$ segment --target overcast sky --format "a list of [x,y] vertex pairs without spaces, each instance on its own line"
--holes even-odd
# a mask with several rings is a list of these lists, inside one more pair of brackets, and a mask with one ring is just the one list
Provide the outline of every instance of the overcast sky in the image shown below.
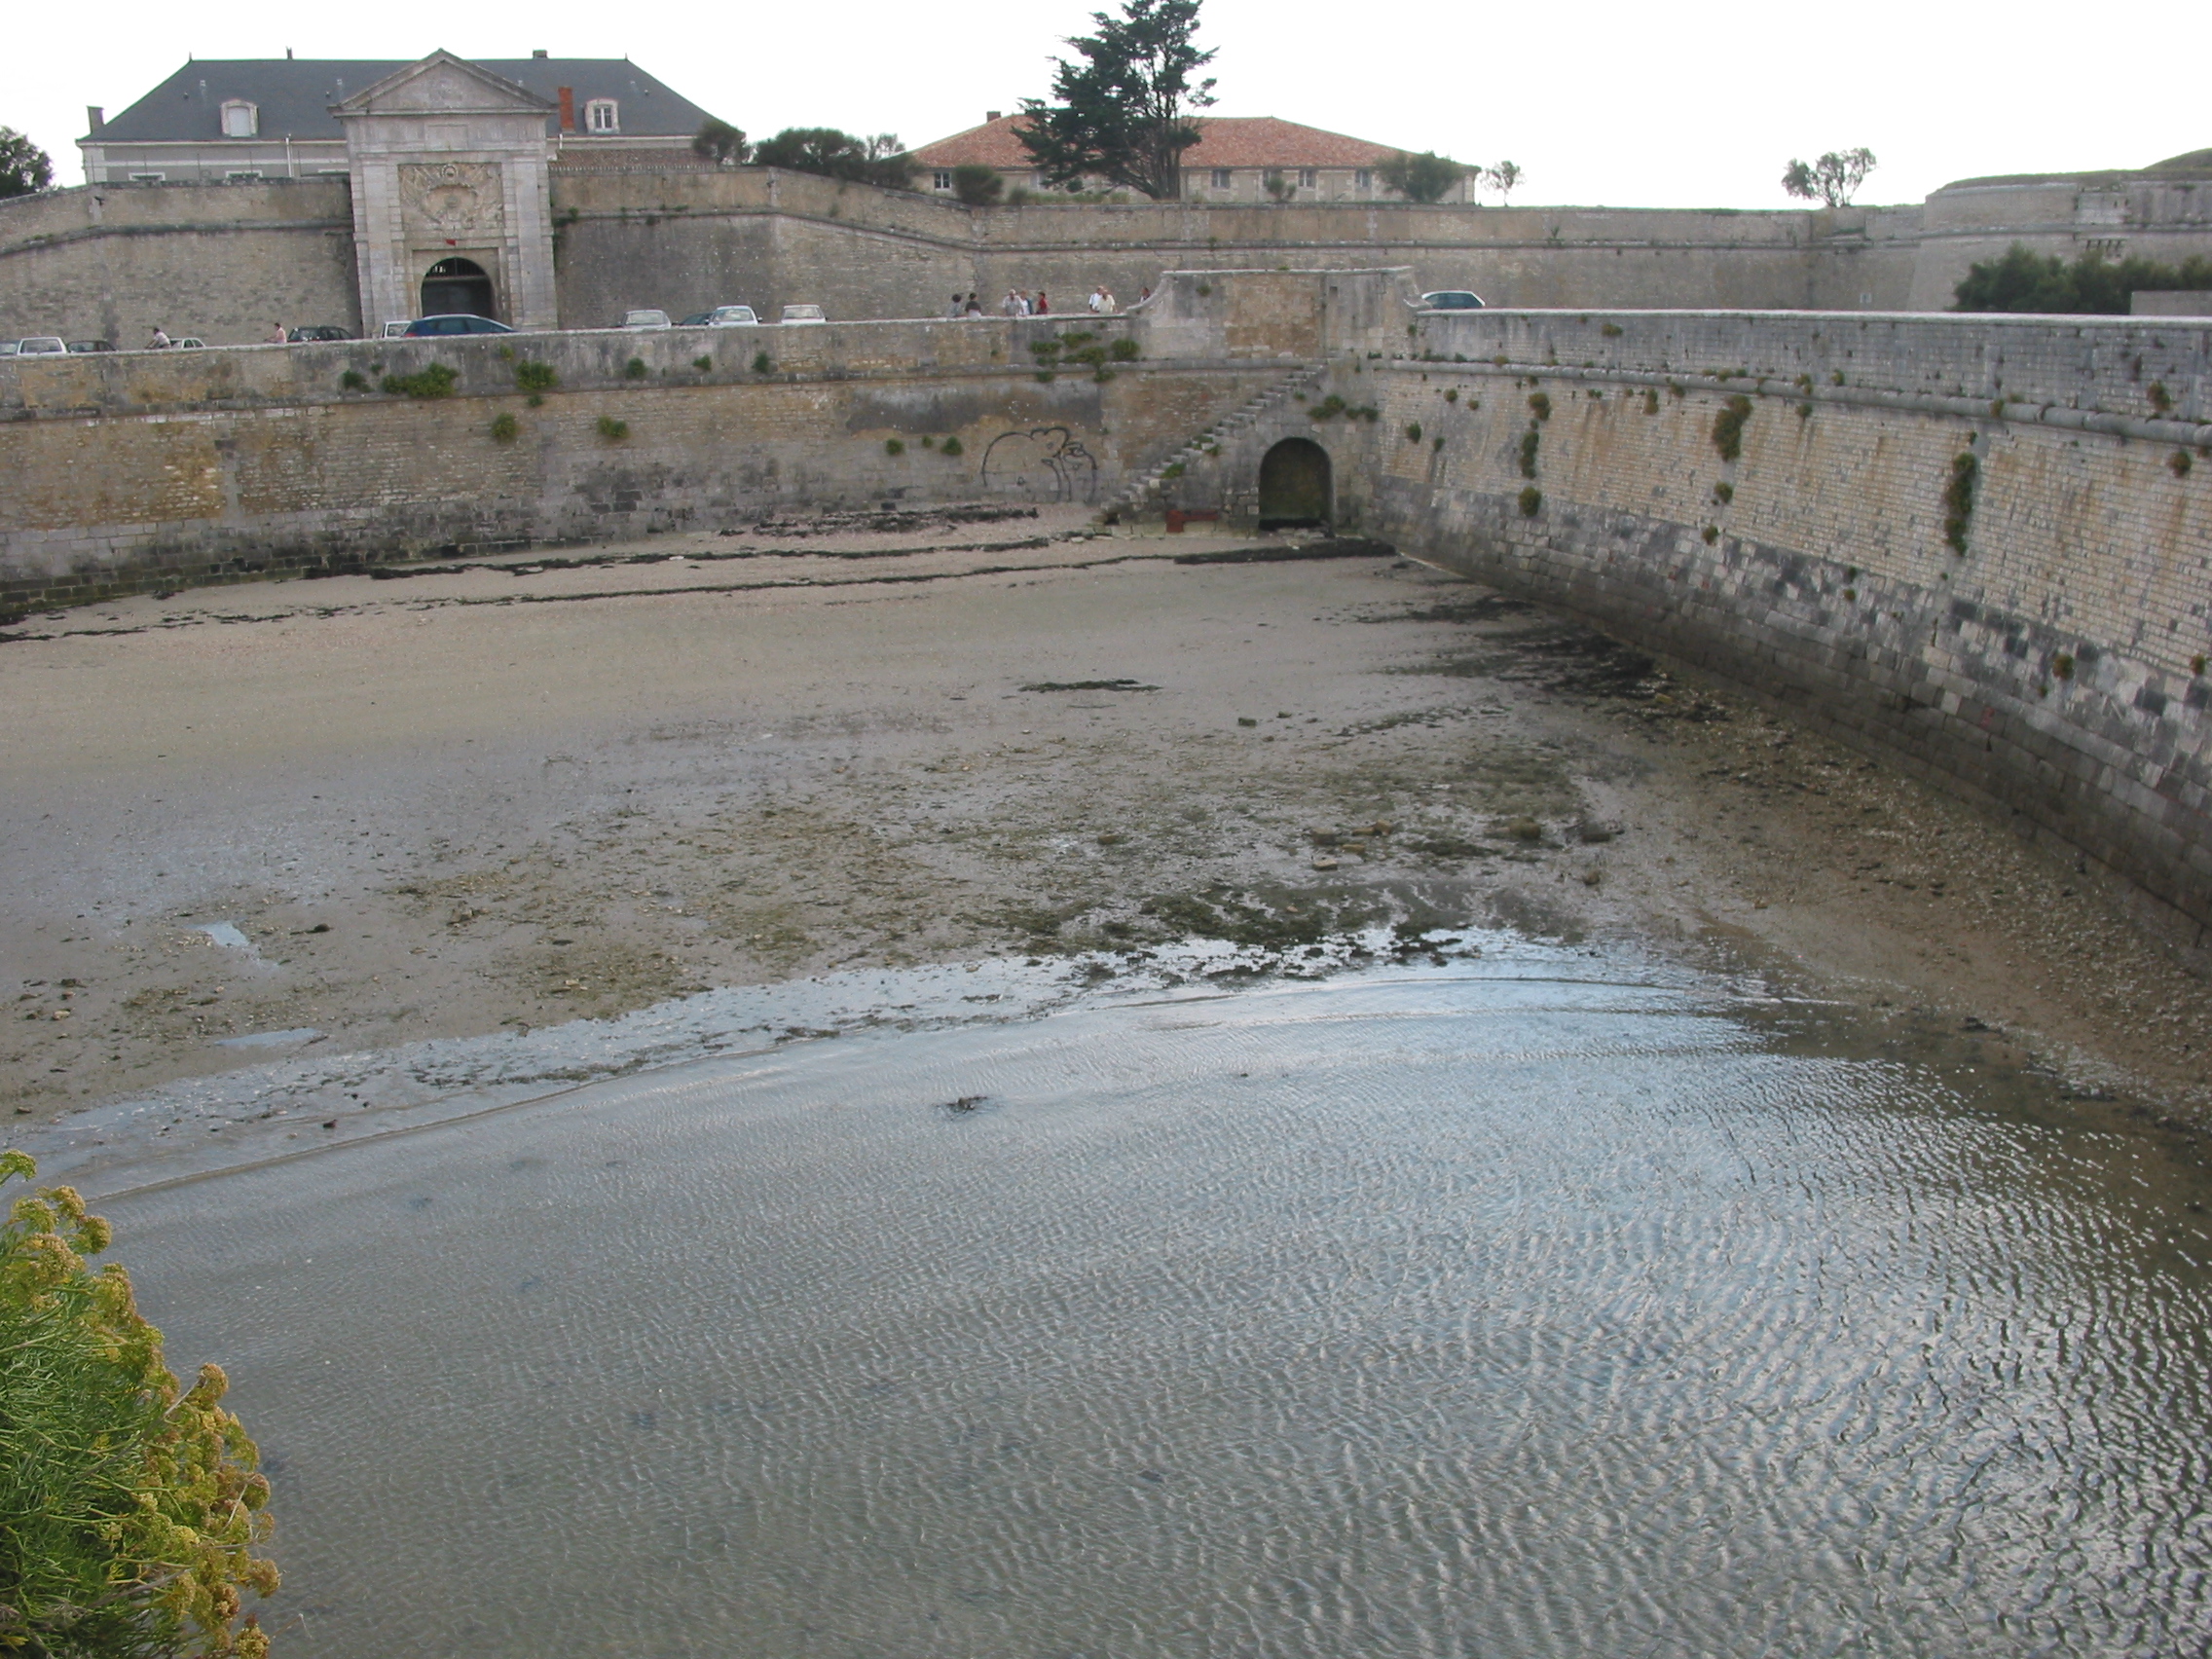
[[[1946,180],[1992,173],[2136,166],[2212,144],[2212,116],[2193,80],[2212,45],[2212,7],[2158,10],[2107,47],[2154,73],[2119,75],[2093,53],[2080,11],[1875,0],[1855,7],[1753,5],[1744,0],[1498,8],[1206,0],[1200,41],[1218,48],[1219,115],[1274,115],[1393,145],[1525,168],[1519,203],[1755,207],[1788,205],[1777,180],[1790,157],[1864,144],[1881,160],[1862,202],[1916,202]],[[52,4],[16,12],[0,72],[0,123],[26,131],[55,158],[57,183],[80,184],[86,104],[117,114],[192,56],[415,57],[442,46],[463,56],[628,55],[683,94],[758,137],[793,124],[897,132],[910,145],[949,134],[1048,89],[1051,57],[1088,24],[1089,6],[1047,0],[1013,6],[843,0],[833,7],[646,8],[541,0],[532,15],[405,1],[303,13],[296,1],[232,0],[212,8],[115,0],[87,14]]]

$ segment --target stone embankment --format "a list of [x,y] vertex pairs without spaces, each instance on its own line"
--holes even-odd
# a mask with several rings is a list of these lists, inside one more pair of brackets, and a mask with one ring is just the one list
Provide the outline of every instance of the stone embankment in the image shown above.
[[1179,479],[1180,504],[1266,516],[1258,483],[1268,452],[1289,439],[1328,454],[1339,522],[1358,524],[1442,565],[1583,615],[1624,638],[1721,674],[1922,774],[1982,797],[2126,882],[2166,936],[2203,958],[2212,900],[2212,323],[2170,319],[1494,312],[1420,318],[1383,357],[1339,355],[1311,401],[1260,424]]

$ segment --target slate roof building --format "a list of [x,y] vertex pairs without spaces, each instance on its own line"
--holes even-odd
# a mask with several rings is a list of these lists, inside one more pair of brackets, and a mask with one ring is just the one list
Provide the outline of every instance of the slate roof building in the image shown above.
[[[1266,203],[1278,199],[1268,187],[1270,178],[1279,179],[1280,200],[1296,202],[1403,201],[1382,183],[1379,169],[1399,152],[1396,148],[1272,117],[1241,118],[1201,116],[1193,118],[1201,139],[1182,157],[1182,196],[1185,201],[1208,203]],[[997,170],[1009,189],[1049,189],[1015,134],[1022,117],[992,111],[982,125],[921,147],[913,153],[925,170],[917,182],[935,194],[951,194],[953,169],[964,165],[982,165]],[[1470,182],[1461,180],[1442,200],[1453,203],[1474,201]]]
[[[89,108],[89,133],[79,141],[88,184],[214,183],[348,173],[350,160],[337,105],[410,66],[410,60],[292,59],[193,60],[111,120]],[[546,106],[543,127],[552,165],[695,165],[688,144],[709,114],[627,59],[553,57],[541,51],[524,58],[471,60],[477,67],[533,94]]]

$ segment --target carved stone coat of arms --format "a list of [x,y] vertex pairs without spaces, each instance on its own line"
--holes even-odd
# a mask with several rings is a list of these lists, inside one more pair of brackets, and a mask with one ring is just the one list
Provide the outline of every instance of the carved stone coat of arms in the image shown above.
[[498,235],[503,227],[503,203],[499,168],[488,164],[449,162],[438,164],[405,164],[399,166],[399,187],[404,216],[410,232],[449,240]]

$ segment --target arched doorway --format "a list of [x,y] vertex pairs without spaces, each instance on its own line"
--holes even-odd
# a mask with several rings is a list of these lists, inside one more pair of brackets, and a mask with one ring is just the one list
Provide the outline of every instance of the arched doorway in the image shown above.
[[1288,438],[1271,447],[1261,461],[1258,490],[1258,517],[1260,530],[1324,527],[1330,518],[1332,502],[1331,463],[1328,455],[1316,442],[1303,438]]
[[493,288],[490,276],[477,263],[462,257],[449,257],[434,264],[425,275],[421,287],[422,315],[463,314],[494,317]]

